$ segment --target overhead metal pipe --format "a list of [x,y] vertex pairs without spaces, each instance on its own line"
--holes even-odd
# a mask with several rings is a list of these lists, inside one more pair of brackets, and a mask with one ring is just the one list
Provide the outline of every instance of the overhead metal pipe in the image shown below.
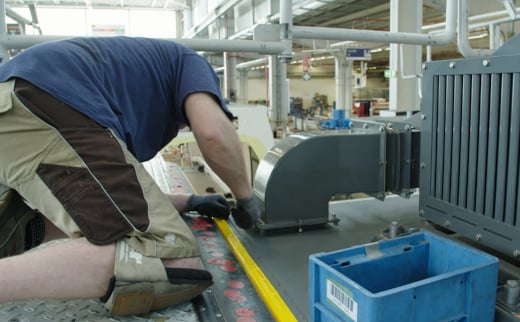
[[12,19],[21,24],[29,25],[33,27],[38,30],[41,35],[42,32],[40,26],[34,22],[22,16],[8,6],[6,6],[5,9],[5,14]]
[[[6,11],[5,0],[0,0],[0,35],[3,35],[7,33],[6,26]],[[5,48],[0,48],[3,49]]]
[[289,62],[292,58],[292,33],[293,29],[292,10],[292,0],[280,0],[280,41],[284,44],[285,48],[283,52],[278,55],[281,60],[285,63]]
[[460,53],[465,57],[490,56],[495,50],[485,49],[476,49],[472,48],[469,42],[469,38],[468,23],[469,25],[468,16],[468,7],[467,0],[458,0],[458,19],[459,23],[458,25],[457,42],[457,46]]
[[250,40],[236,40],[238,39],[231,40],[223,39],[219,40],[213,39],[169,39],[198,51],[232,52],[252,52],[262,54],[280,54],[286,50],[286,44],[279,42],[260,41]]
[[519,15],[517,18],[513,19],[509,17],[505,17],[500,19],[493,20],[485,22],[473,23],[468,25],[468,30],[471,30],[483,28],[489,28],[489,26],[499,25],[505,23],[514,22],[520,20],[520,12],[519,10]]
[[[390,32],[367,30],[344,29],[338,28],[306,27],[295,26],[293,30],[293,35],[295,39],[323,39],[343,41],[354,41],[371,42],[392,43],[411,44],[422,45],[441,45],[446,43],[433,35],[417,34],[418,33]],[[456,36],[454,32],[452,36]]]
[[[0,0],[0,37],[1,35],[5,35],[7,34],[6,25],[6,13],[5,15],[6,10],[5,5],[5,0]],[[0,45],[0,65],[9,59],[8,48],[6,48],[1,42]]]
[[264,58],[259,58],[261,59],[257,59],[253,60],[238,64],[236,66],[237,69],[249,69],[249,68],[258,66],[266,64],[266,59]]
[[[182,44],[197,51],[207,51],[224,52],[228,51],[243,52],[253,52],[263,54],[278,54],[286,50],[286,45],[279,42],[272,42],[248,40],[223,40],[201,39],[182,39],[162,38],[166,40],[170,40]],[[4,46],[7,49],[24,49],[42,42],[53,41],[63,39],[71,38],[74,36],[45,36],[23,35],[5,35],[0,36],[0,44]]]
[[[258,66],[265,65],[266,63],[266,59],[264,58],[260,58],[258,59],[257,59],[241,63],[236,65],[237,70],[238,69],[247,69]],[[298,53],[293,53],[292,58],[295,59],[300,59],[306,54]],[[333,49],[328,52],[330,52],[334,51],[334,49]],[[291,62],[294,63],[294,61]]]
[[457,1],[447,1],[446,6],[446,19],[445,28],[443,31],[426,34],[398,32],[391,32],[368,30],[345,29],[339,28],[308,27],[296,26],[293,27],[293,38],[314,39],[323,39],[345,41],[357,41],[370,42],[393,43],[422,45],[444,45],[448,44],[455,39],[456,33],[457,9]]

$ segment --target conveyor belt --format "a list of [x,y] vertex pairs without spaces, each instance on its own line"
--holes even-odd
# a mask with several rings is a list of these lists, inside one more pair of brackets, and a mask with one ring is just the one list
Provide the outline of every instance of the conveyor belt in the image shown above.
[[[210,290],[212,298],[210,302],[206,301],[206,305],[214,305],[210,308],[218,314],[218,318],[227,321],[273,321],[273,319],[237,260],[228,247],[222,235],[214,224],[212,220],[196,215],[187,214],[185,218],[187,223],[198,239],[202,254],[202,259],[206,269],[213,274],[214,283]],[[147,168],[155,177],[159,176],[167,179],[162,181],[163,185],[159,184],[163,191],[174,193],[191,193],[204,194],[207,187],[212,187],[218,193],[223,193],[222,189],[218,187],[207,173],[189,165],[181,169],[177,163],[166,162],[159,157],[147,164]]]

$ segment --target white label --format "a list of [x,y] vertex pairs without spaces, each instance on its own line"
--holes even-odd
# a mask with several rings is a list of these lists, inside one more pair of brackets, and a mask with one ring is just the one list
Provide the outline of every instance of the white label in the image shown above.
[[351,319],[355,322],[357,322],[358,308],[358,304],[353,300],[352,295],[346,288],[340,286],[328,279],[326,281],[326,296],[328,301],[329,301],[342,311]]

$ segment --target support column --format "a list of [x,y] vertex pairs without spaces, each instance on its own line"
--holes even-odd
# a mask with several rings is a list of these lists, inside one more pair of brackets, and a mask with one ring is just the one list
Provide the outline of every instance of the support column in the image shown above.
[[271,121],[271,125],[274,133],[278,136],[282,136],[286,131],[289,108],[289,89],[287,77],[287,64],[281,62],[277,56],[269,56],[268,60],[269,62],[269,90],[269,117]]
[[[7,34],[6,17],[6,13],[5,0],[0,0],[0,35],[2,36]],[[0,43],[0,65],[4,63],[8,60],[9,60],[9,55],[6,48],[2,45]]]
[[[394,115],[406,112],[420,109],[419,94],[419,88],[420,84],[418,76],[421,72],[421,46],[415,45],[410,45],[390,44],[390,66],[391,74],[389,86],[389,103],[390,115]],[[411,0],[391,0],[390,13],[390,32],[398,32],[421,33],[422,19],[422,5],[423,1]]]
[[184,30],[184,25],[183,18],[184,12],[179,10],[175,11],[175,38],[182,38],[185,28]]
[[[504,44],[503,40],[501,36],[502,32],[501,26],[497,24],[492,24],[491,26],[490,24],[488,28],[489,32],[489,48],[493,50],[495,50],[499,48]],[[504,32],[507,33],[507,31]]]
[[276,137],[282,137],[285,135],[287,128],[289,108],[289,82],[287,78],[287,65],[292,59],[292,31],[293,27],[292,18],[292,0],[280,0],[280,42],[285,45],[285,50],[277,56],[269,56],[269,90],[270,118],[272,127]]
[[239,86],[237,94],[237,101],[238,103],[247,104],[248,102],[248,69],[244,68],[245,69],[240,69],[238,70],[239,78]]
[[232,102],[236,102],[237,98],[237,86],[236,63],[237,65],[236,57],[236,53],[232,52],[226,52],[222,55],[224,55],[224,68],[225,66],[224,73],[224,93],[226,98],[227,98]]
[[182,15],[183,29],[181,34],[178,29],[177,32],[178,38],[183,38],[184,34],[190,30],[193,26],[193,19],[192,14],[193,16],[192,5],[192,1],[190,0],[185,2],[188,6],[188,8],[184,9]]
[[185,36],[183,35],[193,27],[192,13],[193,14],[191,9],[187,9],[183,11],[183,33],[181,38]]
[[352,113],[352,61],[346,60],[344,51],[339,52],[334,52],[333,54],[335,58],[335,82],[336,104],[336,109],[341,109],[345,110],[345,117],[351,117]]

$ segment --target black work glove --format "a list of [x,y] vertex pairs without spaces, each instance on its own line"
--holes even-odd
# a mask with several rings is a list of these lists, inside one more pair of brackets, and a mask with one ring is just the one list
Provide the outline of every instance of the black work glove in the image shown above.
[[241,199],[237,200],[237,207],[231,210],[232,215],[235,222],[238,226],[244,229],[248,229],[254,226],[260,219],[260,209],[255,198],[252,194],[249,198]]
[[222,195],[214,194],[209,195],[191,195],[187,201],[186,207],[186,211],[195,211],[202,215],[215,218],[226,219],[229,217],[230,211],[230,207],[226,199]]

